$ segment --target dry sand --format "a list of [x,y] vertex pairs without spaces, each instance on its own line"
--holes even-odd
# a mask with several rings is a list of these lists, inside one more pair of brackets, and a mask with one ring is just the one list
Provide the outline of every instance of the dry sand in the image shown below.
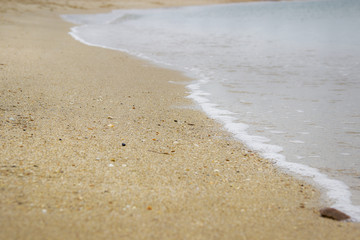
[[71,25],[62,21],[59,13],[105,11],[110,8],[131,7],[147,7],[222,2],[226,1],[105,1],[25,1],[0,1],[0,235],[0,239],[360,239],[360,228],[358,224],[330,220],[319,216],[319,193],[310,186],[282,173],[267,161],[260,158],[237,142],[216,123],[192,108],[193,102],[185,99],[186,93],[184,86],[169,83],[169,81],[190,81],[179,73],[158,68],[148,63],[119,52],[84,45],[72,39],[67,33]]

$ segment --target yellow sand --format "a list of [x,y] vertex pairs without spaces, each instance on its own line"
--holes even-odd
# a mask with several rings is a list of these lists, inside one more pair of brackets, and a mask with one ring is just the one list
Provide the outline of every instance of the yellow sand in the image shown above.
[[58,14],[73,12],[102,12],[114,8],[150,7],[231,2],[210,0],[200,1],[87,1],[83,0],[69,1],[6,1],[0,3],[0,239],[360,239],[360,228],[358,224],[333,221],[319,217],[319,193],[310,186],[282,173],[269,162],[260,158],[237,142],[216,123],[194,108],[194,104],[185,98],[186,91],[183,85],[168,83],[172,81],[184,82],[190,80],[176,72],[162,69],[122,53],[84,45],[71,38],[67,33],[71,25],[61,20]]

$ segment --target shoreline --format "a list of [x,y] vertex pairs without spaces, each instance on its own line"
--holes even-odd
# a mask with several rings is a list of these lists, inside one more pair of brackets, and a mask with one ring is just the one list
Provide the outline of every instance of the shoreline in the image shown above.
[[318,207],[319,194],[314,188],[279,171],[269,162],[258,157],[222,130],[219,124],[205,116],[203,112],[177,107],[194,105],[186,98],[184,86],[168,83],[189,81],[186,77],[174,71],[163,69],[120,52],[87,46],[75,41],[67,34],[71,25],[61,20],[59,15],[40,9],[24,13],[7,13],[0,27],[1,36],[0,45],[5,46],[0,53],[1,87],[1,135],[2,141],[0,165],[0,221],[2,228],[0,239],[50,238],[57,239],[92,239],[121,237],[134,239],[157,238],[234,239],[249,238],[264,239],[345,238],[354,239],[359,236],[360,230],[357,224],[333,221],[319,217]]
[[[191,70],[186,70],[164,62],[162,63],[151,57],[151,52],[145,56],[134,49],[129,48],[117,48],[100,42],[94,43],[88,38],[83,38],[82,31],[84,24],[80,23],[85,21],[87,25],[93,25],[95,19],[100,19],[96,14],[88,23],[89,15],[80,15],[78,17],[75,15],[62,15],[61,17],[66,21],[76,24],[69,33],[74,39],[87,45],[118,51],[129,54],[140,59],[151,62],[158,67],[182,72],[186,76],[196,79],[185,86],[191,91],[187,97],[193,100],[203,112],[212,119],[220,123],[223,129],[231,133],[233,137],[241,142],[264,158],[270,160],[281,170],[293,176],[296,176],[315,187],[322,192],[322,205],[329,204],[333,207],[351,216],[353,221],[360,222],[360,211],[356,204],[351,201],[353,197],[352,195],[353,191],[350,191],[350,186],[335,178],[331,178],[316,168],[296,162],[285,160],[286,157],[282,150],[283,146],[278,145],[274,146],[259,140],[255,145],[253,140],[247,140],[255,137],[248,134],[242,123],[239,124],[229,119],[235,113],[224,114],[223,108],[213,107],[211,102],[201,88],[207,84],[206,80],[203,80],[203,76],[199,76]],[[119,16],[120,12],[116,11],[102,14],[101,23],[103,23]],[[138,14],[135,10],[125,11],[121,14]],[[173,9],[161,8],[165,11],[177,11],[181,9]],[[195,8],[202,9],[207,9],[205,6]],[[141,14],[145,14],[143,10],[139,10]],[[237,5],[228,4],[232,7]],[[217,7],[213,5],[209,8]],[[122,42],[126,47],[126,42]],[[141,37],[145,39],[148,37]],[[167,59],[171,62],[173,60]]]

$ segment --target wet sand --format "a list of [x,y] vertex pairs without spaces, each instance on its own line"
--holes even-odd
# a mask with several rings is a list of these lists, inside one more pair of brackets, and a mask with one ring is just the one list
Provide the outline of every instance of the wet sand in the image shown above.
[[[58,14],[67,13],[104,12],[111,8],[154,7],[172,5],[199,4],[200,1],[136,1],[68,1],[37,1],[33,5],[24,0],[13,2],[2,1],[0,11],[0,239],[358,239],[360,235],[359,223],[339,222],[320,217],[320,194],[316,189],[277,170],[270,162],[260,158],[235,140],[216,123],[197,110],[191,101],[184,98],[187,94],[184,85],[168,83],[191,81],[179,73],[163,69],[123,53],[84,45],[72,39],[67,33],[72,25],[61,20]],[[226,1],[201,1],[207,4]]]

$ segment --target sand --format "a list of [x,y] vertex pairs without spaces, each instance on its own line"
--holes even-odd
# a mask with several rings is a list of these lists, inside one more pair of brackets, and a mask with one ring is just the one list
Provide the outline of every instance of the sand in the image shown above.
[[72,25],[61,20],[58,14],[107,11],[111,8],[148,7],[194,4],[206,4],[226,1],[108,1],[24,1],[2,1],[0,9],[0,212],[0,239],[360,239],[360,228],[358,223],[340,222],[320,217],[319,210],[322,206],[319,191],[307,184],[281,172],[270,162],[259,157],[236,141],[215,122],[196,109],[194,103],[184,97],[188,94],[183,84],[173,84],[168,81],[183,83],[191,81],[179,73],[157,67],[149,63],[132,57],[123,53],[84,45],[71,38],[67,33]]

